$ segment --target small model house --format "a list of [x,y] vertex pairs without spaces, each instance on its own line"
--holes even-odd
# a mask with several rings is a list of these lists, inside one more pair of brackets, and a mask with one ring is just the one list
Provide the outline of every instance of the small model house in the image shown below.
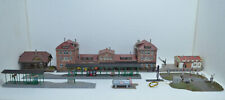
[[174,57],[175,65],[176,67],[181,68],[201,68],[202,66],[202,59],[198,56],[176,56]]
[[22,54],[21,54],[19,58],[19,62],[21,69],[43,69],[47,68],[48,64],[51,60],[52,58],[51,54],[45,51],[40,51],[34,50],[36,51],[26,51]]
[[[67,70],[66,65],[70,63],[70,68],[71,67],[73,63],[75,67],[76,66],[81,64],[84,65],[79,67],[90,66],[91,64],[96,65],[93,67],[98,67],[98,63],[100,67],[101,66],[103,66],[100,64],[107,64],[108,68],[109,67],[115,66],[115,64],[118,64],[122,66],[126,66],[130,64],[141,64],[142,67],[139,69],[144,70],[150,70],[154,71],[156,65],[157,47],[150,42],[152,41],[148,41],[144,40],[140,41],[138,40],[134,46],[134,54],[116,54],[115,51],[110,48],[107,48],[99,51],[98,54],[79,54],[79,46],[78,42],[70,40],[66,40],[68,41],[65,41],[56,47],[56,53],[57,69],[62,71],[66,71]],[[109,65],[112,64],[112,66]]]

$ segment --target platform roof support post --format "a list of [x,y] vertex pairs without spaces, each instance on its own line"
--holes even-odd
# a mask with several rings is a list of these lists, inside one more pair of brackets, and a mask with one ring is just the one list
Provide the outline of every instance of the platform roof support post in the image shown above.
[[82,76],[83,74],[83,72],[84,68],[82,66],[81,71]]
[[124,67],[124,76],[126,76],[126,69]]
[[139,67],[137,67],[137,73],[135,74],[139,74]]
[[102,68],[103,67],[99,67],[99,70],[101,76]]
[[27,74],[25,74],[26,79],[25,80],[27,84]]
[[20,74],[17,75],[19,75],[18,77],[19,79],[18,80],[20,83]]
[[43,79],[43,84],[44,82],[44,74],[42,75]]
[[74,73],[76,77],[77,73],[77,69],[73,70],[76,72]]
[[5,82],[7,85],[7,78],[5,73]]
[[114,71],[114,67],[112,67],[112,72],[111,70],[112,74]]
[[29,74],[29,77],[31,83],[31,74]]
[[133,67],[130,71],[131,76],[133,76]]
[[107,75],[107,68],[105,66],[105,71]]
[[16,75],[15,78],[16,84],[18,81],[18,75]]
[[118,75],[120,75],[120,67],[118,67]]
[[11,78],[11,74],[9,74],[10,78],[10,81],[12,81]]

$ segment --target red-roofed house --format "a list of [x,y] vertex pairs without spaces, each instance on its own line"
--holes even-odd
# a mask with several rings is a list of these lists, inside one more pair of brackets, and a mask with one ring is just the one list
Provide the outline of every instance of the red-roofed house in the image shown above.
[[67,70],[65,67],[66,64],[74,64],[79,62],[79,45],[76,41],[68,40],[66,41],[65,41],[58,46],[56,48],[56,57],[57,69],[64,70],[64,71]]
[[151,41],[149,42],[145,40],[141,40],[143,41],[139,41],[135,44],[134,49],[134,50],[137,60],[138,63],[143,63],[146,68],[151,69],[156,67],[157,51],[157,47],[151,43]]
[[202,59],[198,56],[176,56],[174,57],[175,65],[176,66],[179,68],[201,68],[202,66]]
[[115,51],[110,48],[105,48],[107,49],[100,50],[98,54],[79,54],[79,44],[75,41],[67,40],[60,44],[56,49],[57,67],[58,70],[66,70],[65,64],[90,64],[109,63],[111,64],[116,63],[138,63],[143,65],[143,70],[154,70],[156,66],[156,62],[157,48],[152,43],[145,40],[139,41],[135,44],[135,48],[134,49],[135,53],[133,54],[115,54]]
[[19,62],[21,69],[42,69],[46,68],[48,64],[51,60],[52,58],[51,54],[45,51],[25,51],[24,53],[20,55],[19,60]]

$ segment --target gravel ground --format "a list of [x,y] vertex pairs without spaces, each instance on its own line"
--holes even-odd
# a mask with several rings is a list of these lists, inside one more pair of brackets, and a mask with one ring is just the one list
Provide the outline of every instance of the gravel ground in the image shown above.
[[34,85],[29,84],[25,84],[21,82],[22,83],[15,84],[8,82],[7,84],[3,84],[2,87],[13,88],[94,88],[96,87],[96,83],[83,82],[79,82],[79,81],[74,84],[64,83],[59,83],[47,82],[41,83]]

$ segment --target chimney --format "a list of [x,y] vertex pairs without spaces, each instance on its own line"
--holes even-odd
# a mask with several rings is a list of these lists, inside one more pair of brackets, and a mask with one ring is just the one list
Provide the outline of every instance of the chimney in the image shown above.
[[140,40],[137,40],[137,43],[140,43]]
[[37,49],[35,49],[35,56],[37,56]]
[[76,43],[76,39],[75,37],[75,41]]
[[151,42],[151,37],[150,39],[150,44]]
[[64,41],[65,43],[66,39],[64,36]]

